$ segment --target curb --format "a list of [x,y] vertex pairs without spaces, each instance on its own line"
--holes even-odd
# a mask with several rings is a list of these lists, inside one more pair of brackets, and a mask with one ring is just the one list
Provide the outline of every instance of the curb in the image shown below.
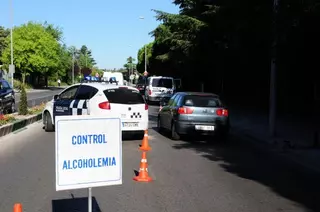
[[42,113],[38,113],[40,114],[33,115],[27,118],[19,120],[9,124],[5,125],[1,127],[0,128],[0,137],[2,137],[6,135],[16,131],[25,127],[42,119]]
[[302,158],[299,158],[299,154],[296,153],[290,150],[286,150],[286,151],[282,150],[271,142],[269,140],[265,139],[258,138],[255,136],[247,132],[233,128],[231,132],[231,133],[244,139],[257,148],[261,150],[265,151],[269,153],[273,153],[275,156],[288,162],[306,171],[318,174],[320,175],[320,168],[314,165],[309,164],[307,160],[299,160]]

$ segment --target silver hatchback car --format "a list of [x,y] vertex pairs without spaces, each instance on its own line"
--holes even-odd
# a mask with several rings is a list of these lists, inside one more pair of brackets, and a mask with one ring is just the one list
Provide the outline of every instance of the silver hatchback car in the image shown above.
[[230,125],[229,118],[229,113],[227,108],[223,104],[219,98],[219,96],[211,93],[191,92],[179,92],[174,94],[169,101],[161,101],[160,103],[161,109],[158,115],[158,127],[159,131],[166,129],[171,131],[171,137],[175,140],[180,139],[180,135],[189,135],[193,134],[206,135],[217,135],[224,139],[226,139],[229,132]]

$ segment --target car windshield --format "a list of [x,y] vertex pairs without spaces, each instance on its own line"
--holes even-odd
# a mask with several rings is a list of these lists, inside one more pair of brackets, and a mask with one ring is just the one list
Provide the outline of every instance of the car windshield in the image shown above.
[[184,99],[184,106],[202,107],[222,107],[222,104],[220,100],[216,97],[212,96],[208,96],[192,95],[186,95]]
[[172,88],[173,86],[173,80],[169,78],[155,78],[153,79],[152,80],[152,86],[155,87],[159,87]]
[[104,91],[104,93],[110,103],[125,104],[145,104],[145,102],[142,96],[139,92],[139,91],[134,90],[125,88],[120,88],[118,89],[109,89]]

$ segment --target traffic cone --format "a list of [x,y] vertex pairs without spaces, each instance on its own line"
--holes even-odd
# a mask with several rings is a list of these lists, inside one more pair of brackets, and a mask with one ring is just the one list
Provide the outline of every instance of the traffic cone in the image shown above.
[[147,151],[151,150],[151,147],[149,146],[148,137],[148,130],[145,130],[144,137],[142,141],[142,144],[141,144],[139,149],[143,151]]
[[15,205],[14,203],[13,212],[22,212],[22,204],[20,203],[16,203]]
[[148,165],[146,156],[146,152],[142,152],[142,156],[140,166],[139,173],[140,174],[132,179],[139,182],[151,182],[153,178],[149,177],[148,172]]

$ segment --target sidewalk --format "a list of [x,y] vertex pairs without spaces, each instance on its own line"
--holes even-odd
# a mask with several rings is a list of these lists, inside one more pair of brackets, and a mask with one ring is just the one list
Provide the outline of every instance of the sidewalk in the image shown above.
[[316,149],[312,148],[314,130],[315,128],[309,120],[293,117],[288,116],[284,117],[284,116],[277,117],[277,135],[275,139],[271,139],[269,135],[268,116],[266,113],[249,110],[232,108],[231,106],[230,111],[230,115],[232,131],[237,134],[250,138],[255,142],[261,142],[262,145],[268,145],[270,149],[303,166],[307,168],[320,173],[320,149]]

